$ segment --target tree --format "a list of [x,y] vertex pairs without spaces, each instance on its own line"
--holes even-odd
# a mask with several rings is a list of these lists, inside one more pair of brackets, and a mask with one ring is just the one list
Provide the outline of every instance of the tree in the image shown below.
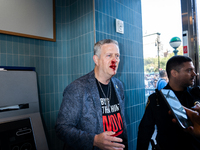
[[[152,58],[144,58],[144,71],[147,73],[155,72],[159,72],[158,67],[158,58],[156,57]],[[160,69],[166,70],[166,64],[169,58],[170,58],[175,55],[174,54],[173,52],[171,53],[170,53],[166,56],[168,57],[160,57]],[[179,50],[177,55],[183,55],[183,47],[179,47],[178,50]]]

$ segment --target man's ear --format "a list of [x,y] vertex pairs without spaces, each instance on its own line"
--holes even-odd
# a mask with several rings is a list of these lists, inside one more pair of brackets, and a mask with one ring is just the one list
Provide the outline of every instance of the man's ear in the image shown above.
[[176,70],[172,69],[171,72],[171,76],[176,77],[178,73]]
[[98,59],[99,59],[97,55],[93,55],[93,60],[96,66],[97,64],[98,66]]

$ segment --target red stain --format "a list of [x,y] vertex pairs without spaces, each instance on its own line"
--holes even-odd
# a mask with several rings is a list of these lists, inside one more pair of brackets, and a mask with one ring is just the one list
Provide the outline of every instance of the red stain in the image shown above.
[[112,65],[113,65],[117,62],[113,60],[112,62],[111,60]]
[[116,60],[112,60],[111,63],[110,68],[112,68],[115,72],[116,67],[116,63],[117,61]]

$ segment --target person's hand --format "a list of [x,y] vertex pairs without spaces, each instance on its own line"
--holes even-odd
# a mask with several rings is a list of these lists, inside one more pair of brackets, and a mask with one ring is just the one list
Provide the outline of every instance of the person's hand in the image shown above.
[[[120,144],[122,141],[122,139],[117,137],[111,136],[115,134],[116,133],[111,131],[107,131],[100,134],[96,135],[95,134],[94,141],[93,145],[103,150],[123,150],[124,147],[125,149],[125,145],[121,144]],[[116,143],[117,141],[118,143]]]
[[193,107],[191,109],[199,113],[200,113],[200,104],[198,104]]
[[[193,126],[191,126],[186,129],[184,129],[185,131],[196,136],[200,137],[200,114],[199,116],[200,111],[200,107],[199,105],[195,105],[192,109],[189,109],[183,106],[183,107],[186,111],[187,115],[193,124]],[[177,123],[177,121],[174,117],[172,120],[172,122]],[[170,112],[169,110],[169,114],[172,114],[171,110]]]
[[185,130],[188,132],[196,136],[200,136],[200,114],[199,116],[200,110],[200,106],[198,105],[194,105],[196,106],[192,108],[193,110],[187,108],[183,108],[185,109],[188,116],[193,124],[194,125],[189,127]]
[[[177,123],[177,120],[174,118],[173,117],[172,122]],[[172,114],[172,113],[170,109],[168,112],[171,116]]]

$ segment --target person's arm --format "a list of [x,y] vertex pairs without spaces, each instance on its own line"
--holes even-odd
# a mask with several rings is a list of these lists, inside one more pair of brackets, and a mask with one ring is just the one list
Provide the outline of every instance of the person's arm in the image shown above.
[[200,110],[200,106],[198,105],[197,105],[193,108],[192,108],[193,110],[187,108],[183,108],[185,109],[188,116],[193,124],[194,125],[189,127],[185,130],[188,132],[196,136],[200,137],[200,114],[199,116]]
[[[191,126],[186,129],[183,129],[187,132],[188,132],[193,135],[200,137],[200,114],[199,116],[200,110],[200,106],[197,105],[195,106],[191,109],[187,108],[183,106],[183,107],[186,111],[187,115],[193,124],[193,126]],[[177,121],[174,117],[172,120],[172,122],[177,123]],[[172,113],[173,112],[169,111],[169,114],[172,115]]]
[[93,147],[93,143],[95,135],[94,133],[89,133],[80,129],[77,128],[78,124],[79,121],[81,117],[82,105],[83,98],[80,91],[79,90],[78,91],[76,86],[68,86],[65,91],[63,95],[64,95],[62,103],[59,111],[55,128],[57,136],[69,146],[74,148],[75,149],[92,149]]
[[137,142],[137,150],[148,150],[149,144],[150,141],[155,128],[155,120],[153,115],[152,108],[151,108],[153,104],[152,104],[149,99],[147,103],[148,106],[147,106],[143,117],[140,123],[139,128]]

